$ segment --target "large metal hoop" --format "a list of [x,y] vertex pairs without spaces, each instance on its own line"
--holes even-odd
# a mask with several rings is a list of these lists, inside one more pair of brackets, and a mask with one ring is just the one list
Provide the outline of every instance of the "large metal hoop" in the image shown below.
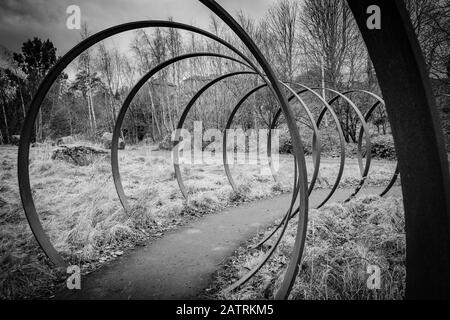
[[22,129],[18,155],[18,179],[21,198],[24,210],[31,229],[37,241],[44,252],[54,264],[63,268],[66,264],[64,260],[53,246],[43,228],[36,210],[31,190],[29,175],[29,153],[33,127],[42,103],[46,95],[55,81],[64,69],[77,57],[83,52],[97,43],[105,39],[120,33],[141,28],[156,27],[167,27],[177,28],[197,33],[213,39],[227,47],[238,55],[253,68],[257,70],[251,61],[236,49],[223,40],[210,33],[195,27],[170,21],[138,21],[115,26],[100,32],[82,41],[59,60],[46,76],[40,85],[32,101]]
[[[443,133],[441,129],[429,80],[426,71],[422,54],[409,17],[402,0],[347,0],[362,34],[375,69],[384,98],[394,138],[402,182],[405,209],[407,254],[406,263],[407,270],[406,287],[406,298],[411,299],[448,299],[450,295],[450,178],[447,158],[445,153]],[[367,26],[367,10],[370,6],[377,6],[382,14],[382,29],[370,30]]]
[[[183,128],[183,126],[188,114],[192,107],[204,92],[206,92],[210,87],[219,82],[229,77],[238,75],[243,74],[250,74],[257,75],[257,72],[237,72],[239,73],[234,73],[226,75],[219,77],[208,83],[199,90],[189,102],[185,108],[180,118],[177,126],[177,130],[174,139],[174,144],[178,143],[180,139],[180,134],[179,130]],[[177,160],[174,160],[174,168],[177,181],[181,191],[185,199],[188,199],[188,193],[183,180],[181,173],[179,164]],[[178,158],[178,154],[176,149],[174,147],[173,152],[174,159],[179,159]]]
[[[312,193],[319,172],[321,148],[320,145],[320,139],[316,139],[320,134],[313,116],[310,110],[303,100],[299,97],[295,91],[290,88],[287,84],[280,82],[289,92],[290,90],[292,94],[288,99],[288,103],[295,99],[300,102],[301,105],[307,114],[313,128],[313,141],[314,169],[311,181],[308,188],[308,194]],[[225,132],[230,129],[235,116],[238,111],[246,100],[253,94],[268,86],[264,84],[250,90],[249,92],[245,94],[232,110],[225,127]],[[223,163],[228,180],[234,191],[238,192],[239,189],[235,182],[230,170],[228,161],[227,150],[227,137],[226,133],[223,137]],[[275,181],[277,181],[277,176],[273,167],[271,150],[272,130],[272,126],[269,131],[268,142],[267,141],[268,148],[267,153],[268,151],[269,166]],[[272,124],[277,121],[281,114],[281,110],[280,108],[275,116]]]
[[[302,142],[293,119],[293,114],[272,69],[256,45],[237,22],[219,5],[215,1],[207,0],[199,0],[212,11],[228,25],[243,42],[261,66],[271,84],[271,88],[277,97],[285,115],[290,133],[292,137],[294,150],[299,170],[299,191],[300,211],[296,239],[290,261],[280,288],[275,295],[275,299],[286,299],[288,296],[297,275],[305,243],[308,215],[308,201],[307,190],[308,186],[306,168]],[[294,194],[291,204],[291,211],[295,201],[296,197]],[[283,229],[283,233],[287,226],[287,218]]]
[[132,89],[126,98],[119,112],[114,129],[113,134],[111,150],[111,164],[114,183],[118,196],[123,207],[127,211],[131,210],[126,197],[121,179],[118,161],[118,144],[122,125],[131,103],[136,95],[149,79],[163,69],[177,62],[187,59],[197,57],[216,57],[236,62],[250,68],[250,67],[238,60],[224,55],[211,53],[194,53],[182,55],[168,60],[158,65],[142,77]]

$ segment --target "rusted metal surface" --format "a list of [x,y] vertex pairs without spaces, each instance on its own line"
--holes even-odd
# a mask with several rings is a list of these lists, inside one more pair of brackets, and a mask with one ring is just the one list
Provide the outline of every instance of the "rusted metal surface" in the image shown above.
[[[205,53],[194,53],[190,54],[187,54],[170,59],[160,64],[144,75],[132,89],[125,100],[119,112],[114,129],[113,134],[111,152],[111,164],[114,182],[117,193],[124,209],[128,211],[130,208],[123,187],[121,179],[118,161],[118,144],[122,125],[126,114],[135,96],[148,80],[160,71],[173,64],[182,60],[197,57],[215,57],[230,60],[250,68],[252,68],[238,60],[221,54]],[[187,198],[187,193],[181,178],[178,165],[176,165],[175,170],[177,179],[181,190]],[[255,74],[255,72],[239,72],[219,78],[219,81],[228,77],[241,74]],[[187,113],[190,108],[189,104],[185,109],[183,114]],[[182,116],[183,121],[184,123],[184,119]]]
[[[308,189],[308,194],[312,193],[319,172],[321,148],[320,145],[320,139],[318,138],[320,134],[313,115],[309,108],[297,93],[285,83],[280,82],[287,90],[291,92],[291,96],[288,98],[288,102],[296,100],[300,103],[303,110],[305,110],[313,128],[313,155],[314,171]],[[224,132],[226,133],[231,127],[235,116],[245,101],[247,101],[250,96],[262,89],[267,87],[267,84],[263,84],[250,90],[236,105],[233,109],[227,121]],[[267,143],[268,163],[275,181],[278,181],[277,175],[275,170],[273,167],[271,152],[272,131],[281,114],[281,108],[275,115],[270,129]],[[223,140],[223,163],[227,177],[234,191],[240,191],[232,176],[227,159],[228,159],[227,144],[227,135],[224,133]]]
[[[186,54],[165,61],[144,75],[132,89],[123,104],[118,116],[114,130],[111,153],[112,172],[117,193],[125,211],[130,209],[121,181],[118,159],[118,142],[123,121],[134,97],[150,78],[162,69],[182,60],[197,57],[213,57],[230,60],[242,65],[246,70],[220,76],[202,87],[187,104],[179,120],[177,128],[181,130],[189,112],[200,96],[216,83],[231,77],[243,75],[256,75],[263,83],[250,91],[236,104],[228,120],[223,138],[223,157],[225,171],[232,188],[238,191],[227,162],[226,129],[231,128],[234,117],[248,97],[261,89],[266,88],[275,96],[280,109],[269,129],[268,152],[269,165],[273,176],[277,181],[271,155],[271,133],[283,113],[292,140],[294,160],[294,180],[292,197],[289,208],[278,226],[255,247],[261,245],[280,231],[274,243],[259,264],[225,291],[236,290],[253,277],[275,252],[291,219],[298,215],[296,238],[287,268],[275,298],[286,299],[296,278],[304,249],[309,207],[308,197],[313,191],[319,173],[321,156],[320,135],[320,125],[326,113],[330,113],[336,126],[340,141],[340,164],[338,174],[331,190],[318,208],[329,202],[340,183],[345,163],[345,141],[341,125],[332,105],[340,100],[345,101],[355,112],[361,124],[358,140],[358,163],[361,173],[361,180],[348,200],[356,196],[366,182],[370,169],[372,155],[368,122],[376,108],[386,107],[394,137],[398,160],[398,165],[390,182],[380,195],[384,196],[395,183],[401,171],[405,206],[407,239],[407,298],[450,298],[450,178],[443,137],[419,47],[405,9],[401,0],[347,0],[366,43],[377,73],[384,99],[373,93],[362,90],[353,90],[343,93],[327,88],[335,96],[329,102],[325,101],[316,90],[323,90],[296,84],[300,91],[278,80],[269,64],[253,41],[232,17],[213,0],[199,0],[221,19],[242,41],[253,57],[249,58],[224,40],[206,31],[187,25],[170,21],[141,21],[119,25],[100,32],[81,42],[60,59],[41,84],[33,99],[22,130],[18,158],[18,180],[23,207],[33,234],[44,252],[55,265],[62,267],[67,264],[55,249],[44,230],[37,214],[30,186],[29,169],[29,152],[33,127],[42,103],[51,87],[61,73],[75,58],[98,42],[125,31],[151,27],[164,27],[180,29],[199,34],[218,42],[236,54],[240,59],[218,54],[203,52]],[[289,102],[298,101],[307,114],[312,126],[314,172],[308,186],[305,157],[299,131]],[[383,16],[382,30],[369,30],[366,26],[366,8],[371,5],[379,5]],[[364,116],[349,96],[356,93],[367,95],[377,100]],[[306,94],[311,94],[321,101],[323,107],[317,120],[302,98]],[[175,162],[174,169],[181,192],[185,198],[189,196],[180,173],[179,163]],[[366,152],[364,162],[362,148],[364,139]],[[179,142],[178,130],[174,142]]]
[[[410,299],[450,299],[450,182],[447,156],[445,151],[443,134],[435,106],[435,102],[418,42],[403,2],[399,0],[348,0],[349,4],[363,37],[374,65],[387,110],[394,138],[401,177],[405,211],[406,225],[407,261],[406,297]],[[366,23],[367,16],[366,11],[370,5],[378,5],[382,14],[382,25],[380,30],[368,30]]]
[[215,40],[223,44],[242,57],[249,65],[253,65],[249,60],[238,51],[223,40],[218,38],[212,34],[197,28],[184,24],[168,21],[138,21],[115,26],[100,32],[82,41],[61,58],[49,72],[39,86],[37,91],[31,103],[21,131],[21,139],[19,144],[18,161],[18,179],[21,198],[24,211],[31,229],[37,241],[44,252],[53,263],[60,267],[64,267],[66,263],[59,253],[54,248],[43,228],[37,213],[31,189],[29,175],[29,154],[34,124],[42,103],[51,87],[66,67],[82,53],[97,43],[103,40],[123,32],[144,28],[155,27],[171,27],[198,33]]

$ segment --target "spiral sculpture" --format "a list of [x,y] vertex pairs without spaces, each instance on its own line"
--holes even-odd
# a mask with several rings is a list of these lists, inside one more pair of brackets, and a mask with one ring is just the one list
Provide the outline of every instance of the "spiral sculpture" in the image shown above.
[[[232,61],[240,65],[244,70],[223,75],[204,85],[187,104],[178,121],[177,129],[182,129],[188,114],[194,104],[209,88],[228,78],[251,74],[261,80],[261,84],[246,93],[233,108],[226,125],[225,130],[230,128],[237,112],[251,95],[264,88],[268,88],[275,97],[280,107],[270,127],[267,150],[270,167],[274,180],[279,181],[272,164],[271,145],[272,130],[276,128],[279,118],[283,115],[291,136],[295,165],[293,193],[289,208],[274,231],[261,241],[257,247],[263,244],[280,230],[276,240],[259,264],[241,279],[224,291],[235,290],[254,276],[263,265],[271,258],[282,238],[291,219],[298,215],[296,239],[288,265],[280,286],[274,297],[278,299],[286,299],[296,278],[301,260],[305,243],[309,206],[308,197],[313,191],[319,172],[321,150],[319,129],[325,114],[329,113],[338,133],[340,145],[339,171],[331,189],[317,208],[324,206],[332,197],[339,186],[345,164],[345,141],[342,128],[333,106],[339,101],[347,103],[356,114],[361,126],[358,139],[358,163],[361,174],[361,180],[353,193],[349,195],[347,201],[355,197],[367,180],[371,163],[371,144],[368,122],[377,108],[386,108],[391,122],[399,163],[390,181],[379,196],[384,196],[392,188],[401,172],[407,222],[408,272],[407,297],[420,297],[425,287],[436,297],[449,297],[449,230],[450,186],[448,168],[443,166],[443,140],[437,129],[436,117],[432,112],[433,102],[429,86],[425,80],[423,65],[413,33],[401,0],[387,1],[348,0],[375,66],[385,100],[373,93],[362,90],[354,90],[342,93],[329,88],[311,88],[301,84],[294,84],[299,91],[293,89],[293,85],[279,81],[268,63],[252,40],[232,17],[213,0],[199,0],[227,24],[242,41],[252,55],[251,59],[224,40],[204,30],[188,25],[171,21],[140,21],[123,24],[107,29],[85,39],[63,56],[46,76],[33,99],[22,130],[18,159],[18,178],[21,197],[25,213],[36,240],[50,260],[57,266],[63,267],[67,264],[54,247],[43,229],[36,210],[30,186],[29,171],[29,152],[33,126],[45,96],[62,71],[83,52],[97,43],[122,32],[143,28],[165,27],[189,31],[213,40],[232,51],[238,58],[215,53],[197,52],[181,55],[163,62],[144,75],[131,90],[120,109],[114,129],[111,151],[112,174],[116,190],[124,210],[131,210],[120,177],[118,158],[118,143],[123,121],[133,99],[145,83],[163,69],[182,60],[200,57],[210,57]],[[290,104],[294,100],[298,101],[308,117],[313,131],[313,142],[312,147],[314,171],[308,184],[305,156],[302,143]],[[378,4],[386,14],[384,26],[393,30],[372,32],[365,27],[366,7]],[[365,95],[374,100],[374,104],[365,115],[349,97],[355,93]],[[323,105],[318,119],[314,119],[313,113],[301,97],[309,93]],[[223,164],[229,183],[234,190],[239,191],[227,163],[226,133],[223,138]],[[183,181],[178,163],[174,163],[175,175],[183,196],[188,199],[189,195]],[[444,279],[438,281],[422,268],[425,262],[422,255],[426,252],[428,266],[432,263],[432,271]],[[425,161],[431,168],[419,170],[411,177],[412,170],[419,162]],[[328,102],[319,94],[318,90],[326,90],[334,97]],[[397,61],[389,68],[383,67],[383,60]],[[417,201],[419,192],[427,201],[426,205]],[[383,40],[389,50],[382,51],[378,45]],[[405,116],[407,103],[415,107]],[[415,150],[421,153],[416,157],[410,157]],[[365,139],[365,164],[362,146]],[[422,139],[410,140],[421,135]],[[180,141],[177,134],[175,143]],[[417,121],[423,124],[417,127]]]

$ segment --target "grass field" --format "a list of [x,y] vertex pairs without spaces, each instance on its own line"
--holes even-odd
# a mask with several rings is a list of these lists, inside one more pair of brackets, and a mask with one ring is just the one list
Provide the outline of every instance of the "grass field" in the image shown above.
[[[311,210],[309,220],[307,239],[302,264],[289,299],[317,300],[404,300],[406,271],[405,266],[406,253],[404,212],[401,199],[388,198],[384,199],[373,196],[359,199],[344,205],[332,204],[318,210]],[[297,221],[292,221],[288,227],[286,234],[271,260],[246,284],[239,290],[229,293],[222,293],[221,290],[232,284],[256,266],[272,244],[272,240],[259,249],[250,249],[264,234],[259,235],[237,251],[217,274],[211,287],[206,289],[205,297],[215,299],[271,299],[281,283],[295,240]],[[378,266],[380,270],[381,290],[370,290],[367,285],[368,276],[367,270],[368,266]]]
[[[132,146],[119,153],[119,161],[124,188],[132,207],[128,213],[122,209],[114,188],[108,156],[98,158],[91,166],[79,167],[61,161],[51,160],[53,147],[45,144],[30,150],[30,177],[35,203],[43,225],[53,244],[66,259],[82,266],[83,273],[90,271],[122,254],[125,249],[144,243],[205,214],[216,213],[227,207],[288,192],[292,186],[293,159],[289,156],[280,156],[280,183],[275,183],[262,166],[249,166],[243,165],[230,167],[241,192],[234,192],[230,186],[221,165],[182,166],[182,173],[190,195],[189,201],[185,201],[180,192],[173,171],[170,152],[154,151],[155,145]],[[56,285],[64,280],[65,275],[52,267],[34,240],[25,218],[19,196],[16,173],[17,147],[0,147],[0,258],[0,299],[7,299],[51,296]],[[368,185],[385,185],[396,167],[393,162],[374,162]],[[337,160],[325,159],[321,167],[321,179],[316,187],[325,188],[331,184],[337,172]],[[355,186],[359,180],[359,169],[355,160],[349,160],[342,182],[343,187]],[[312,160],[307,158],[308,169],[311,176]]]

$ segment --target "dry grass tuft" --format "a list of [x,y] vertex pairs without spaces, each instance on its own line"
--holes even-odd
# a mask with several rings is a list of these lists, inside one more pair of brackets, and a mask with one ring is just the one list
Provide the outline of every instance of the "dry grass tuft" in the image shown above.
[[[310,215],[306,245],[300,273],[295,282],[290,298],[295,299],[368,300],[374,299],[387,300],[400,300],[404,298],[405,282],[405,242],[403,208],[402,201],[397,199],[383,199],[376,197],[368,197],[343,205],[330,205],[318,211],[314,209]],[[269,248],[270,244],[259,250],[241,248],[218,273],[212,287],[207,289],[209,297],[231,299],[270,299],[279,285],[295,240],[296,226],[295,222],[290,224],[286,234],[274,256],[251,281],[238,291],[228,294],[221,294],[221,290],[245,274],[258,263]],[[376,291],[367,289],[367,268],[370,264],[381,268],[381,290]],[[253,245],[261,237],[252,240]]]
[[[281,157],[281,183],[276,184],[270,176],[262,175],[260,167],[238,166],[231,168],[239,188],[239,192],[234,192],[228,183],[222,165],[182,166],[182,173],[190,195],[189,202],[183,199],[174,176],[170,152],[152,152],[153,146],[132,147],[119,153],[120,170],[124,187],[132,209],[128,213],[122,209],[113,184],[108,157],[101,157],[88,166],[82,167],[51,159],[53,146],[44,144],[30,150],[30,177],[35,203],[43,225],[56,249],[69,261],[81,265],[83,271],[89,271],[114,258],[111,252],[128,248],[162,235],[166,231],[204,215],[218,212],[229,206],[235,206],[242,202],[251,201],[291,191],[293,160],[288,157]],[[2,271],[0,278],[0,299],[26,298],[50,294],[58,278],[36,243],[27,224],[22,208],[17,185],[16,168],[17,147],[0,147],[1,160],[0,205],[0,267]],[[28,260],[15,259],[9,260],[4,257],[13,257],[27,255]],[[89,143],[77,142],[77,145],[99,147]]]

